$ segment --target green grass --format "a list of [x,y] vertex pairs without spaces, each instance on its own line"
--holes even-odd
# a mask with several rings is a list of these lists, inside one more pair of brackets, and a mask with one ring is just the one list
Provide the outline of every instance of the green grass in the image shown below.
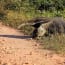
[[64,13],[65,15],[65,11],[60,13],[60,11],[57,15],[56,11],[52,12],[47,11],[46,13],[45,10],[42,14],[38,11],[34,11],[34,10],[29,12],[25,11],[16,11],[8,10],[5,16],[6,17],[2,19],[4,23],[9,25],[13,27],[16,27],[20,24],[28,21],[29,20],[33,19],[31,18],[40,17],[49,17],[50,18],[51,17],[52,18],[56,16],[61,16],[65,17]]

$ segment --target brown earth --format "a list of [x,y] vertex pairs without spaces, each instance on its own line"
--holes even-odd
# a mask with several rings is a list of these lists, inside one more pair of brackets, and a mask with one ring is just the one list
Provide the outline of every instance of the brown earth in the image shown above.
[[28,39],[26,35],[25,37],[23,34],[16,30],[12,28],[5,26],[1,24],[0,25],[0,65],[65,65],[65,56],[58,54],[53,53],[52,51],[42,49],[38,49],[40,48],[39,43],[38,43],[31,39]]

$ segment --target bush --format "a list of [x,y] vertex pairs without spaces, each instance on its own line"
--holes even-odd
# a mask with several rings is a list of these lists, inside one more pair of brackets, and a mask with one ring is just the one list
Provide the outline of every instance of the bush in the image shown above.
[[18,6],[14,3],[9,4],[11,3],[5,5],[5,9],[12,10],[17,10],[18,7],[16,7]]
[[6,18],[6,11],[1,11],[0,9],[0,20],[2,20]]

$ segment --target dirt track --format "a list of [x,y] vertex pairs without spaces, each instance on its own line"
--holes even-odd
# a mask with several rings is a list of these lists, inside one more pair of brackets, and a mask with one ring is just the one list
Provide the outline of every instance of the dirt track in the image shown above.
[[39,49],[39,44],[34,41],[34,40],[27,39],[26,40],[27,36],[25,36],[21,33],[16,30],[9,27],[3,26],[5,25],[0,24],[0,65],[65,65],[65,57],[61,56],[62,55],[54,54],[53,52],[46,50]]

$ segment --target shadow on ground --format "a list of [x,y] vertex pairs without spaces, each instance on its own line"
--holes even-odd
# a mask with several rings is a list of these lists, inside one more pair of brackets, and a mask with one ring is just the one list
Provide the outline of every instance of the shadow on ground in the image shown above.
[[32,38],[32,36],[24,35],[25,36],[15,35],[0,35],[0,37],[2,37],[13,38],[23,39],[27,39]]

